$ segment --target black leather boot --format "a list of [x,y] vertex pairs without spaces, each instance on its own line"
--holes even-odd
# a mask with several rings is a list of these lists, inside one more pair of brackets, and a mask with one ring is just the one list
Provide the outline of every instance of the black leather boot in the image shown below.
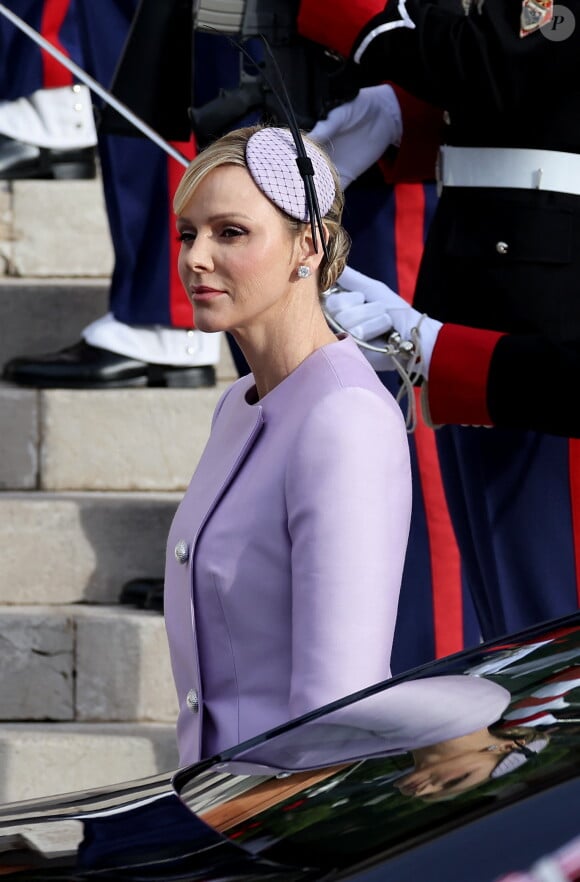
[[16,180],[21,179],[93,179],[96,175],[96,152],[94,147],[81,148],[72,150],[59,150],[44,148],[22,142],[0,135],[0,179]]

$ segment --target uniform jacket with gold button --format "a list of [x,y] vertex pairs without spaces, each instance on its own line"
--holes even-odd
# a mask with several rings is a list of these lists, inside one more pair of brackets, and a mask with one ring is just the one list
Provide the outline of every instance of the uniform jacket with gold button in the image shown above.
[[[415,307],[448,324],[437,342],[429,375],[429,405],[434,423],[489,424],[580,436],[580,410],[571,404],[580,383],[580,194],[552,190],[543,186],[539,175],[537,188],[444,186],[429,232],[415,293]],[[339,0],[331,5],[314,0],[301,0],[298,24],[303,35],[351,58],[353,74],[363,86],[389,79],[446,112],[443,143],[454,147],[550,150],[566,169],[567,156],[580,155],[580,0],[554,6],[554,18],[546,28],[534,27],[524,36],[520,36],[532,8],[550,5],[518,0]],[[578,186],[578,166],[576,162],[568,174]]]

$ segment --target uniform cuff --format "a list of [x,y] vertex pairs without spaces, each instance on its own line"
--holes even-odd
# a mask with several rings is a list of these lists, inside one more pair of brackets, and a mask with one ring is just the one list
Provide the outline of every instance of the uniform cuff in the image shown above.
[[322,3],[318,0],[301,0],[297,22],[298,30],[301,35],[312,41],[323,45],[348,58],[359,33],[372,18],[385,10],[385,0],[341,0],[331,3]]
[[430,419],[433,425],[454,424],[484,426],[493,424],[488,408],[487,391],[490,362],[498,340],[504,335],[500,332],[477,329],[446,323],[439,333],[432,355],[426,394]]

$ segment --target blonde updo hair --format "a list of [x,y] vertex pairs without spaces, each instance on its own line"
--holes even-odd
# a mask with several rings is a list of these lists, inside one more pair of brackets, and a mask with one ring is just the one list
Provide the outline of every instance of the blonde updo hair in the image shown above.
[[[173,203],[174,210],[177,215],[182,214],[198,186],[211,171],[224,165],[236,165],[248,169],[246,158],[246,147],[248,140],[264,126],[249,126],[233,130],[215,141],[199,153],[187,169],[176,191]],[[327,233],[327,248],[329,259],[323,256],[319,269],[319,289],[322,293],[332,287],[344,269],[350,248],[350,238],[341,222],[344,203],[344,195],[336,168],[326,153],[316,144],[317,149],[323,153],[333,177],[335,185],[335,196],[331,207],[322,219]],[[307,225],[289,216],[275,205],[271,203],[283,218],[291,231],[297,236]],[[303,135],[305,141],[310,140]]]

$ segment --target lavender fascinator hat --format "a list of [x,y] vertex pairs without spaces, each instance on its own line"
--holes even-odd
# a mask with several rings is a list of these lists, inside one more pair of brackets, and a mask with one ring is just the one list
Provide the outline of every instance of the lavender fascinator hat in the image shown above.
[[[310,217],[304,179],[301,174],[298,162],[298,154],[292,134],[286,129],[275,127],[261,128],[249,138],[246,147],[246,160],[249,171],[255,183],[266,196],[278,207],[288,215],[305,223],[314,220]],[[326,159],[316,146],[308,142],[304,142],[306,153],[312,164],[314,174],[312,178],[318,200],[320,215],[324,217],[332,205],[336,191],[334,179]]]

